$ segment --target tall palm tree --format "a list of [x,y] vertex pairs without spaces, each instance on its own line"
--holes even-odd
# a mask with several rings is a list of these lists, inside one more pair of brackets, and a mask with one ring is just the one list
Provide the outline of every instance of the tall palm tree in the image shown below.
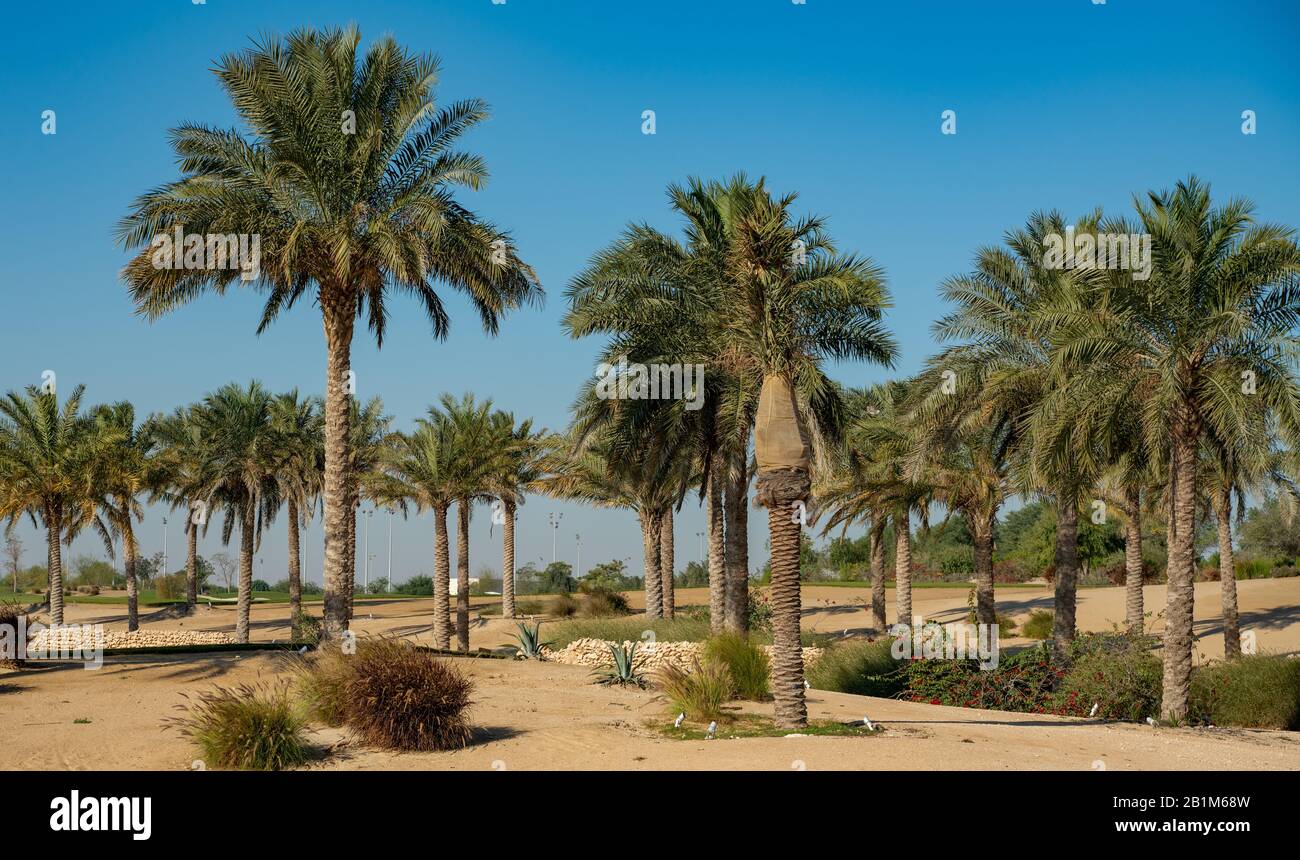
[[516,618],[514,573],[515,575],[515,523],[518,507],[524,503],[524,491],[542,476],[541,461],[544,451],[543,440],[547,433],[533,431],[531,419],[527,419],[517,424],[512,413],[497,411],[492,416],[492,437],[498,453],[487,476],[490,491],[500,505],[500,519],[503,529],[502,579],[502,612],[504,618]]
[[206,487],[204,483],[205,443],[199,426],[194,419],[193,406],[182,406],[165,416],[155,416],[150,419],[151,429],[159,444],[153,459],[152,501],[167,501],[173,511],[182,508],[185,512],[185,528],[187,540],[186,573],[186,601],[188,610],[192,611],[197,601],[198,567],[197,543],[200,530],[205,534],[208,526]]
[[377,468],[383,452],[384,440],[390,431],[392,417],[384,413],[383,401],[375,396],[362,405],[354,401],[350,404],[349,439],[347,464],[349,492],[347,497],[349,514],[345,518],[346,535],[344,548],[346,577],[346,621],[351,622],[354,610],[357,537],[357,520],[363,495],[362,490],[368,478]]
[[96,503],[97,467],[102,462],[94,448],[92,419],[79,412],[84,387],[78,385],[60,406],[56,390],[32,387],[21,393],[10,391],[0,403],[0,517],[13,521],[24,515],[44,526],[47,538],[50,618],[53,625],[61,625],[64,619],[61,541],[69,535],[69,522],[74,518],[94,519]]
[[1162,715],[1179,721],[1187,715],[1192,659],[1192,630],[1199,450],[1207,433],[1218,439],[1233,439],[1254,403],[1262,403],[1272,414],[1287,442],[1294,446],[1300,424],[1300,390],[1291,371],[1291,359],[1300,343],[1295,332],[1300,319],[1300,255],[1290,230],[1256,221],[1250,202],[1235,198],[1215,208],[1207,185],[1194,177],[1135,201],[1137,231],[1151,235],[1152,269],[1148,281],[1113,277],[1094,288],[1087,304],[1071,308],[1058,319],[1054,359],[1061,371],[1104,364],[1109,371],[1095,374],[1090,392],[1102,398],[1108,390],[1149,389],[1141,414],[1148,435],[1167,439],[1171,506],[1167,601],[1165,615]]
[[237,642],[248,643],[253,575],[253,558],[260,541],[263,528],[273,521],[280,506],[279,487],[276,481],[280,441],[273,427],[274,397],[257,381],[245,387],[229,384],[208,395],[194,408],[193,417],[201,436],[207,441],[202,477],[207,497],[225,513],[221,538],[226,545],[237,528],[240,540],[237,618],[235,637]]
[[271,431],[276,437],[275,478],[280,496],[286,504],[291,637],[294,642],[300,640],[302,613],[300,530],[302,520],[310,513],[311,501],[319,491],[323,458],[323,419],[317,398],[303,397],[295,390],[275,397],[271,409]]
[[[481,188],[488,174],[482,158],[452,149],[459,137],[487,116],[487,106],[476,98],[436,108],[432,94],[441,69],[435,56],[409,54],[390,37],[380,38],[359,56],[360,32],[352,28],[296,31],[284,39],[271,38],[217,61],[215,73],[248,131],[185,124],[171,133],[183,176],[142,195],[119,226],[119,240],[128,249],[142,249],[123,272],[139,312],[153,320],[209,290],[220,294],[240,279],[267,295],[258,332],[305,296],[321,308],[327,353],[325,411],[325,636],[338,636],[347,624],[347,526],[352,483],[349,473],[349,402],[354,383],[349,361],[356,320],[364,317],[381,347],[388,317],[387,300],[393,292],[412,293],[422,304],[438,340],[446,336],[449,320],[437,283],[465,292],[489,334],[506,311],[542,297],[534,272],[517,257],[508,235],[465,209],[452,194],[457,187]],[[172,268],[154,263],[168,237],[178,230],[190,235],[230,235],[259,238],[258,254],[243,268]]]
[[432,635],[435,647],[442,650],[450,649],[449,587],[450,567],[447,514],[455,499],[456,488],[454,481],[459,453],[456,446],[455,429],[444,415],[431,410],[428,417],[417,420],[415,429],[410,433],[393,433],[388,437],[379,470],[368,480],[367,491],[377,503],[399,507],[405,515],[408,502],[414,504],[417,513],[429,508],[434,514],[433,607]]
[[[99,452],[102,458],[101,479],[98,488],[102,495],[102,505],[111,532],[121,537],[128,608],[128,632],[139,628],[138,580],[137,571],[139,551],[133,523],[144,518],[140,495],[148,489],[153,479],[153,456],[157,448],[157,438],[150,423],[136,424],[134,407],[126,400],[114,404],[99,406],[93,412]],[[158,574],[166,576],[168,571],[162,570]]]

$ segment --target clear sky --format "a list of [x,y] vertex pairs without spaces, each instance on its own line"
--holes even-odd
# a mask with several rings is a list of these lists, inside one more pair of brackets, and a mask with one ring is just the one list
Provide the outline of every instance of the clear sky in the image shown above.
[[[259,338],[254,332],[262,300],[252,292],[205,298],[152,325],[135,316],[118,274],[127,256],[112,242],[113,227],[137,194],[176,175],[166,130],[184,121],[231,126],[235,119],[210,70],[216,56],[243,48],[258,34],[356,22],[367,40],[387,31],[412,50],[441,54],[445,67],[438,99],[485,98],[494,116],[462,141],[487,159],[493,180],[463,202],[511,231],[548,292],[546,307],[510,316],[496,340],[485,337],[465,302],[451,294],[452,336],[436,343],[415,303],[397,302],[382,352],[363,334],[352,350],[360,396],[380,395],[403,429],[444,391],[473,393],[557,429],[600,344],[568,339],[558,326],[568,279],[629,220],[674,228],[663,188],[690,175],[718,178],[743,169],[782,191],[797,190],[805,210],[825,215],[841,248],[870,256],[885,268],[895,301],[888,318],[903,348],[897,373],[913,372],[934,349],[928,325],[942,311],[935,286],[1036,209],[1125,211],[1133,195],[1195,173],[1211,181],[1216,197],[1248,196],[1264,219],[1300,226],[1300,5],[1293,0],[1158,0],[866,3],[853,0],[584,0],[469,0],[264,2],[260,0],[144,0],[129,3],[27,3],[7,8],[0,87],[0,284],[0,391],[40,382],[42,370],[55,369],[61,389],[84,382],[89,403],[130,398],[141,413],[174,408],[230,381],[261,380],[273,389],[323,390],[324,350],[318,310],[305,302]],[[556,555],[573,563],[582,534],[582,566],[619,557],[640,573],[640,544],[634,516],[533,499],[523,508],[518,535],[518,563],[552,558],[546,514],[563,511]],[[428,517],[393,524],[393,578],[431,570],[432,525]],[[471,567],[500,564],[499,536],[482,510],[472,524]],[[256,575],[273,582],[285,576],[283,522],[265,538]],[[703,517],[694,507],[678,519],[677,565],[696,559]],[[845,364],[832,370],[842,382],[859,386],[885,377],[883,369]],[[162,549],[161,511],[151,510],[140,532],[146,555]],[[765,560],[766,516],[751,515],[751,562]],[[370,533],[375,570],[387,570],[386,534],[380,515]],[[320,581],[320,522],[308,533],[308,577]],[[44,563],[43,539],[25,524],[26,564]],[[957,134],[939,133],[944,110],[956,111]],[[181,558],[183,534],[171,521],[171,558]],[[1257,134],[1242,135],[1242,111],[1256,111]],[[40,133],[46,109],[56,111],[57,134]],[[657,114],[657,135],[642,134],[644,110]],[[216,528],[200,545],[205,556],[220,550]],[[82,537],[71,553],[98,552],[97,539]]]

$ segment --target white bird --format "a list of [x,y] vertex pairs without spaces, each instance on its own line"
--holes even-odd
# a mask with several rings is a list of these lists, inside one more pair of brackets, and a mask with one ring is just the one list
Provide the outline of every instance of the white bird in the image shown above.
[[1099,707],[1099,703],[1094,703],[1089,715],[1091,717],[1095,717],[1098,711]]
[[863,720],[864,725],[871,731],[875,731],[875,727],[868,717],[864,715]]
[[804,682],[804,686],[805,690],[807,690],[811,689],[810,683],[806,680]]
[[1153,718],[1149,717],[1145,721],[1152,727],[1156,727],[1156,722]]
[[674,728],[679,728],[684,720],[685,716],[684,712],[681,712],[677,717],[674,724]]
[[308,646],[304,645],[298,651],[299,655],[304,654],[308,651]]
[[711,721],[708,727],[707,736],[710,739],[714,739],[717,726],[716,721]]

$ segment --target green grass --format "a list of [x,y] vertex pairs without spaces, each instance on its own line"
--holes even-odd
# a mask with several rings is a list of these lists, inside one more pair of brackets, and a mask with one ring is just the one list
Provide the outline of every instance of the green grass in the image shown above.
[[[881,729],[870,730],[860,723],[844,723],[827,720],[813,720],[804,728],[795,730],[777,727],[770,718],[751,714],[737,714],[731,722],[719,726],[715,736],[718,739],[732,739],[758,737],[782,737],[792,734],[819,736],[854,737],[871,737],[882,733]],[[649,725],[665,737],[676,740],[698,741],[708,739],[707,726],[684,722],[680,728],[674,727],[672,723],[664,724],[654,722]]]
[[1047,610],[1033,610],[1020,628],[1020,635],[1025,638],[1044,640],[1051,639],[1053,635],[1054,613]]
[[1253,655],[1211,664],[1193,670],[1190,709],[1195,720],[1220,726],[1300,730],[1300,660],[1276,655]]
[[806,679],[811,687],[821,690],[882,697],[891,697],[905,689],[906,682],[902,669],[906,669],[906,663],[895,660],[891,654],[893,640],[888,638],[870,642],[863,640],[850,640],[837,643],[828,648],[819,660],[806,669]]
[[308,761],[312,752],[305,739],[306,717],[292,704],[287,685],[261,686],[242,684],[233,688],[218,687],[188,699],[190,704],[176,706],[185,714],[169,721],[168,725],[178,729],[197,746],[206,766],[223,769],[275,771],[300,766]]
[[577,639],[592,638],[621,643],[625,641],[643,641],[642,634],[648,630],[652,630],[657,641],[700,641],[709,637],[710,629],[708,620],[683,618],[671,620],[647,620],[642,614],[623,618],[570,619],[547,625],[546,640],[558,651]]
[[721,663],[727,668],[731,678],[733,695],[737,698],[755,701],[764,701],[770,698],[769,683],[770,663],[766,653],[745,636],[735,632],[723,632],[706,640],[703,658]]

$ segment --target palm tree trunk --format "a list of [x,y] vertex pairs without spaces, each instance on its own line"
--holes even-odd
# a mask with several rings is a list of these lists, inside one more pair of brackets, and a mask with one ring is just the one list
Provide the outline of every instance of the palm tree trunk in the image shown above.
[[793,512],[793,504],[808,497],[808,475],[800,470],[783,469],[759,472],[756,498],[768,511],[771,552],[771,583],[768,594],[772,609],[773,644],[771,672],[776,724],[784,728],[800,728],[806,726],[807,718],[800,624],[801,620],[801,521]]
[[662,579],[660,567],[660,525],[658,516],[647,512],[639,512],[643,541],[643,575],[645,591],[646,615],[648,619],[657,619],[662,617]]
[[197,559],[197,532],[198,526],[190,518],[187,522],[187,548],[186,571],[186,597],[188,609],[192,611],[197,601],[198,574]]
[[1226,488],[1221,490],[1215,506],[1218,523],[1218,540],[1220,559],[1219,565],[1223,615],[1225,658],[1230,659],[1242,656],[1231,525],[1231,490]]
[[660,550],[659,557],[661,576],[662,615],[666,619],[673,620],[675,612],[675,594],[674,571],[675,556],[674,537],[674,514],[670,507],[661,520],[660,527]]
[[748,486],[747,449],[733,466],[733,472],[728,481],[724,500],[726,555],[726,627],[732,631],[745,632],[748,627],[748,524],[747,520]]
[[1167,719],[1180,722],[1187,716],[1192,657],[1195,559],[1196,473],[1196,455],[1201,428],[1185,405],[1176,416],[1171,448],[1171,468],[1174,484],[1170,495],[1173,502],[1172,540],[1169,552],[1166,618],[1163,648],[1164,657],[1161,714]]
[[433,637],[435,647],[441,650],[450,650],[449,584],[450,572],[449,542],[447,528],[448,506],[434,506],[435,537],[434,542],[433,611]]
[[469,575],[470,568],[469,553],[469,526],[471,501],[467,499],[459,499],[457,505],[457,579],[458,585],[456,607],[456,626],[459,649],[465,652],[469,652],[469,594],[470,590]]
[[345,523],[347,534],[345,549],[346,557],[346,587],[345,591],[346,603],[345,607],[346,617],[349,623],[354,617],[354,610],[356,583],[357,545],[357,519],[358,511],[356,495],[350,491],[348,502],[348,512],[345,517]]
[[503,526],[503,539],[502,594],[503,618],[511,619],[516,616],[514,584],[515,560],[515,538],[514,534],[516,505],[514,501],[503,499],[505,518]]
[[237,643],[248,643],[252,592],[255,518],[255,506],[251,501],[246,503],[243,515],[240,535],[241,543],[239,566],[239,574],[236,629],[235,638]]
[[1125,537],[1126,623],[1129,631],[1134,634],[1142,634],[1144,627],[1144,612],[1142,538],[1140,495],[1140,488],[1128,488],[1125,495],[1125,512],[1126,516]]
[[291,641],[298,642],[301,634],[300,626],[301,610],[301,567],[299,526],[297,501],[291,494],[287,500],[288,568],[290,607]]
[[[132,526],[129,517],[124,523],[122,528],[123,544],[123,552],[127,598],[127,615],[128,633],[139,629],[137,558],[138,552]],[[161,573],[166,576],[166,570]]]
[[716,466],[711,471],[708,481],[707,493],[708,497],[707,514],[710,626],[713,633],[721,632],[725,627],[727,589],[725,555],[725,534],[722,481]]
[[1076,609],[1078,565],[1078,506],[1072,489],[1059,497],[1056,533],[1054,587],[1053,654],[1059,658],[1064,658],[1076,633]]
[[870,565],[871,587],[871,603],[874,629],[882,635],[887,631],[885,570],[886,562],[886,547],[884,541],[884,522],[877,521],[873,526],[871,532]]
[[350,351],[356,307],[350,290],[334,290],[321,287],[320,296],[327,349],[327,371],[324,425],[325,444],[323,493],[324,505],[324,598],[322,636],[328,639],[339,638],[348,625],[347,602],[346,552],[348,507],[348,464],[350,457],[349,421],[351,396],[349,390]]
[[62,511],[55,505],[49,505],[46,510],[45,519],[47,530],[47,563],[49,587],[48,593],[51,621],[51,625],[58,626],[64,624],[63,582],[60,545],[61,535]]
[[894,517],[895,550],[896,609],[898,624],[911,626],[913,622],[911,576],[910,518],[908,509],[901,509]]
[[971,517],[974,546],[974,572],[976,596],[976,623],[988,625],[991,630],[997,625],[995,593],[993,570],[993,552],[994,514],[977,513]]

